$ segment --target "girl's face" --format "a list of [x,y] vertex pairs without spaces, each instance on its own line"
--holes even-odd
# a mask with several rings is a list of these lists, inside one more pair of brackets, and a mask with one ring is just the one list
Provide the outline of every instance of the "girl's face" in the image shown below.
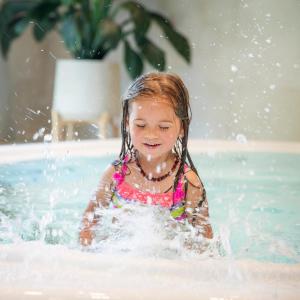
[[178,137],[183,134],[183,130],[181,128],[181,120],[176,116],[172,102],[166,98],[154,97],[144,98],[146,97],[136,99],[130,102],[129,113],[129,130],[134,148],[139,151],[139,153],[147,157],[156,158],[169,153],[172,149],[176,142]]

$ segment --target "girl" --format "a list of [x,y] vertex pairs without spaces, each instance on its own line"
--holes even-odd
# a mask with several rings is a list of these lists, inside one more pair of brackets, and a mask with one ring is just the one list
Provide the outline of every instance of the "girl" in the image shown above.
[[198,235],[202,234],[206,238],[211,239],[213,235],[211,227],[208,221],[209,214],[208,209],[208,204],[204,187],[187,149],[188,136],[191,114],[188,91],[180,78],[175,74],[153,72],[139,77],[132,83],[123,99],[123,116],[121,125],[122,145],[119,157],[104,173],[94,198],[90,201],[84,214],[80,234],[80,241],[82,245],[90,245],[93,239],[93,227],[100,220],[95,211],[98,207],[121,207],[122,201],[136,201],[148,205],[159,205],[170,210],[171,216],[177,220],[187,221],[198,229]]

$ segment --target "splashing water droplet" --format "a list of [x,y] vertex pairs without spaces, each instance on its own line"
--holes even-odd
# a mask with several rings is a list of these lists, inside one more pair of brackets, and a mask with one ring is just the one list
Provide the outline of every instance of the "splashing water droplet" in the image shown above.
[[39,137],[39,134],[37,133],[35,133],[32,138],[35,142]]
[[52,135],[50,134],[46,134],[44,137],[44,142],[51,142],[52,140]]
[[271,38],[267,38],[269,39],[266,39],[266,43],[271,44],[272,42]]
[[236,137],[237,142],[241,143],[242,144],[246,144],[248,142],[246,136],[242,134],[237,134]]
[[237,72],[238,70],[237,66],[233,65],[231,65],[231,71],[233,72]]
[[161,173],[161,166],[159,164],[156,168],[156,173]]

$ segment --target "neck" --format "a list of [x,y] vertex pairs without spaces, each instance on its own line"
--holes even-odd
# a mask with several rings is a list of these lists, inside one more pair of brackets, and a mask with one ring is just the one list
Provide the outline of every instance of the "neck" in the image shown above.
[[168,162],[173,156],[172,152],[170,150],[170,152],[158,157],[152,158],[154,157],[149,156],[145,156],[138,153],[136,154],[141,165],[146,172],[150,172],[154,174],[163,174],[165,170],[168,170],[170,162],[169,164]]

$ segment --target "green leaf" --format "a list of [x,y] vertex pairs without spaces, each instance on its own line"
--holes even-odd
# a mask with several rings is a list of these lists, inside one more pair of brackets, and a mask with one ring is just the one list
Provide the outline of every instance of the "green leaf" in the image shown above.
[[4,58],[6,58],[8,53],[8,51],[10,47],[11,40],[6,37],[7,36],[1,35],[1,50]]
[[70,0],[61,0],[62,4],[68,6],[73,4],[77,2],[78,1]]
[[26,29],[29,24],[29,20],[26,16],[25,18],[23,18],[16,22],[14,26],[12,27],[16,36],[20,36]]
[[34,36],[37,41],[39,41],[43,40],[48,32],[52,30],[55,26],[57,22],[58,19],[51,19],[47,18],[40,21],[41,22],[36,22],[34,23],[33,32]]
[[108,16],[110,10],[112,6],[112,0],[94,0],[95,3],[98,3],[100,15],[99,18],[101,20]]
[[3,1],[0,10],[0,32],[1,50],[4,57],[6,57],[12,42],[15,39],[24,32],[28,23],[28,14],[31,10],[38,2],[35,0],[24,0],[22,1]]
[[60,29],[60,33],[62,36],[64,40],[66,47],[72,52],[73,56],[77,57],[78,50],[81,49],[82,44],[81,42],[81,38],[78,30],[76,21],[74,15],[66,15],[63,19],[61,28]]
[[127,9],[130,13],[133,20],[135,24],[135,28],[136,32],[140,35],[145,35],[147,32],[150,26],[150,18],[148,13],[144,7],[138,3],[133,1],[129,1],[121,4],[121,8]]
[[138,45],[141,50],[143,55],[150,64],[155,68],[160,71],[164,71],[165,69],[165,54],[163,50],[162,50],[153,43],[148,39],[145,37],[135,35],[137,42]]
[[61,4],[61,0],[42,0],[44,1],[39,1],[39,3],[35,6],[33,8],[28,14],[28,18],[32,19],[34,21],[46,24],[48,18],[50,20],[55,18],[58,14],[58,9]]
[[114,20],[108,19],[106,19],[101,22],[93,43],[93,48],[100,48],[100,47],[105,50],[108,50],[116,48],[121,38],[121,30],[118,24],[113,21]]
[[24,18],[16,19],[12,22],[6,27],[4,27],[3,34],[1,34],[1,46],[2,52],[4,57],[6,57],[12,41],[23,33],[27,27],[29,23],[28,19],[26,17]]
[[142,73],[143,69],[143,63],[141,58],[138,54],[138,53],[133,50],[130,46],[128,42],[126,40],[124,41],[125,45],[125,54],[124,58],[127,70],[132,79],[136,78],[138,76]]
[[170,21],[161,15],[152,12],[150,15],[152,19],[154,19],[160,27],[161,27],[170,43],[171,43],[180,55],[189,63],[190,63],[191,59],[191,50],[187,39],[182,35],[175,30],[171,25]]

